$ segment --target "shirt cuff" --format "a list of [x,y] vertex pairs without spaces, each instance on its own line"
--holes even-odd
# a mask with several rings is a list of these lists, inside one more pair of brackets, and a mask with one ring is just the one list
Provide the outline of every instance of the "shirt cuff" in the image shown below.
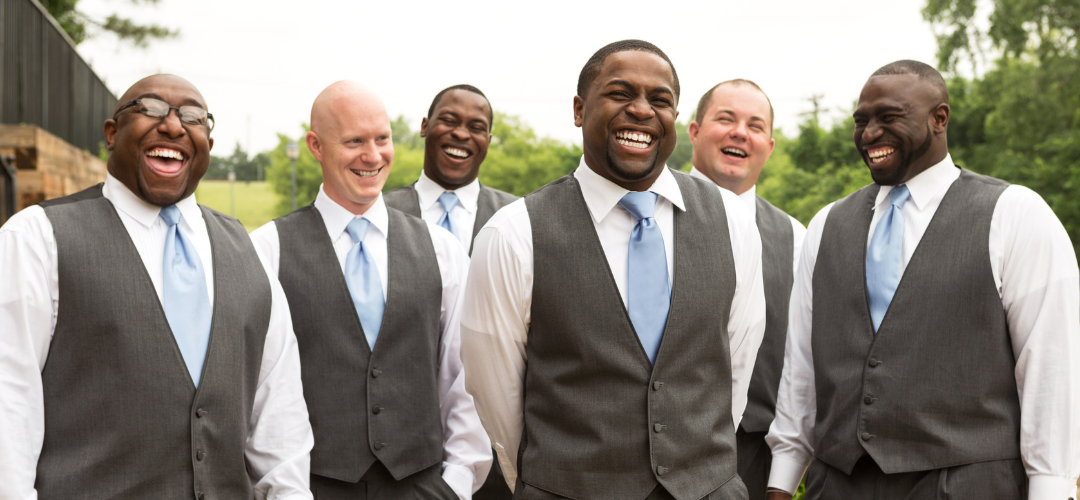
[[1041,474],[1029,476],[1029,491],[1028,498],[1032,500],[1064,500],[1072,498],[1076,499],[1077,486],[1077,482],[1075,478],[1067,478],[1058,476],[1044,475]]
[[464,466],[443,462],[444,468],[442,474],[443,479],[457,495],[460,500],[472,500],[473,485],[475,478],[471,470]]
[[768,487],[780,489],[790,494],[794,494],[802,480],[803,474],[806,468],[806,462],[799,462],[780,456],[773,456],[772,464],[768,483]]

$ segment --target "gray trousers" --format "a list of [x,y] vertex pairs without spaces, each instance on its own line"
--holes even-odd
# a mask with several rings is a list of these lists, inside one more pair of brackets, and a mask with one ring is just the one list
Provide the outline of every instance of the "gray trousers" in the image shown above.
[[[747,500],[747,495],[746,489],[737,475],[700,500]],[[514,500],[565,500],[566,498],[523,483],[519,475],[514,494]],[[644,500],[677,500],[662,485],[658,485]],[[584,500],[593,500],[591,499],[580,499]]]
[[457,495],[441,477],[441,463],[406,477],[399,481],[395,480],[383,464],[376,461],[357,483],[351,483],[311,474],[311,490],[316,500],[458,500]]
[[806,472],[806,500],[844,499],[859,500],[952,500],[961,499],[1027,500],[1028,480],[1021,459],[1003,460],[970,464],[934,470],[892,474],[885,474],[868,455],[858,461],[849,475],[815,458]]
[[511,500],[513,495],[506,483],[500,467],[496,453],[493,448],[492,452],[493,460],[489,475],[479,490],[473,494],[473,500]]
[[749,500],[765,500],[772,459],[772,452],[765,440],[767,432],[747,432],[740,426],[736,434],[737,454],[737,470],[739,475],[746,487],[749,495]]

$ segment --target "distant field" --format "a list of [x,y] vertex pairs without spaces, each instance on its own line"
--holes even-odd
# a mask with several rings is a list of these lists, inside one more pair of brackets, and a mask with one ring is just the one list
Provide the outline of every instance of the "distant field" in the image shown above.
[[[274,208],[278,201],[278,197],[266,182],[250,182],[236,181],[235,186],[235,212],[234,216],[241,221],[249,232],[272,220],[275,216]],[[230,214],[230,190],[228,181],[201,181],[195,193],[198,202],[226,214]]]

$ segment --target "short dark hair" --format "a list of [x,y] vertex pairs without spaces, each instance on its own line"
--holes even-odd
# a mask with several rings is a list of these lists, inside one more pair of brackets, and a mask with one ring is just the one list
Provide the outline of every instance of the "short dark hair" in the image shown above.
[[699,101],[695,116],[695,120],[700,127],[703,117],[711,104],[713,94],[715,90],[724,85],[748,85],[760,91],[765,97],[769,105],[770,116],[769,123],[770,136],[772,134],[774,118],[774,110],[769,97],[755,82],[745,79],[732,79],[717,84],[706,92]]
[[949,100],[947,87],[944,79],[940,72],[933,67],[923,62],[912,60],[900,60],[888,64],[880,68],[873,73],[871,77],[895,75],[913,75],[935,87],[939,92],[944,103],[948,104]]
[[606,58],[615,53],[627,51],[636,51],[653,53],[668,63],[671,70],[674,82],[674,92],[677,100],[680,95],[680,85],[678,75],[669,57],[659,48],[651,43],[641,40],[631,39],[611,43],[603,47],[593,54],[581,70],[577,86],[577,96],[585,98],[588,89],[599,74]]
[[459,84],[445,88],[438,93],[433,100],[428,110],[427,117],[430,120],[438,103],[447,92],[454,90],[462,90],[474,93],[484,98],[489,107],[489,133],[493,125],[493,110],[489,100],[483,92],[475,86],[467,84]]

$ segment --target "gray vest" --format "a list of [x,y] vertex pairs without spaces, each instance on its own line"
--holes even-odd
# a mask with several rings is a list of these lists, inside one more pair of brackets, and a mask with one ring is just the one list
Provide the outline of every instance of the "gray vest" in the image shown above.
[[650,365],[621,299],[578,184],[572,174],[555,181],[525,198],[532,228],[534,260],[532,315],[526,350],[528,366],[525,377],[524,429],[519,458],[521,479],[532,486],[571,498],[644,499],[658,483],[680,500],[700,499],[730,480],[737,480],[734,430],[731,415],[731,366],[726,325],[735,288],[735,272],[724,204],[715,186],[674,171],[688,210],[674,212],[675,267],[669,317],[655,365]]
[[990,222],[998,199],[1007,183],[963,170],[948,190],[912,256],[876,336],[873,330],[866,298],[865,253],[878,185],[866,186],[834,205],[825,223],[813,276],[812,346],[817,400],[816,426],[813,440],[816,457],[849,474],[858,458],[868,453],[885,473],[920,471],[986,461],[1019,458],[1020,408],[1014,374],[1015,363],[1005,314],[994,280],[988,253]]
[[746,432],[767,432],[774,418],[777,395],[783,364],[788,322],[789,299],[793,281],[793,252],[794,238],[792,226],[788,215],[759,196],[756,200],[756,221],[762,244],[762,270],[766,303],[766,329],[756,360],[748,391],[748,402],[740,425]]
[[141,259],[113,205],[101,195],[100,184],[74,195],[41,203],[53,227],[57,245],[60,299],[56,327],[43,374],[45,434],[35,485],[41,499],[108,498],[129,499],[251,499],[253,495],[246,466],[245,448],[271,309],[270,283],[244,228],[236,220],[202,207],[212,246],[215,296],[209,345],[200,384],[196,390]]
[[441,274],[425,222],[388,208],[388,295],[382,324],[374,349],[369,347],[325,225],[317,209],[312,204],[276,220],[281,250],[279,280],[288,299],[300,353],[304,394],[315,439],[311,457],[311,473],[355,483],[377,459],[398,479],[440,463],[443,455],[443,435],[437,387],[442,289]]
[[[474,240],[479,231],[494,214],[498,210],[518,199],[518,197],[508,193],[481,184],[477,202],[477,211],[472,233],[472,240]],[[389,206],[416,217],[421,217],[418,195],[413,184],[399,187],[383,194],[384,201]]]

